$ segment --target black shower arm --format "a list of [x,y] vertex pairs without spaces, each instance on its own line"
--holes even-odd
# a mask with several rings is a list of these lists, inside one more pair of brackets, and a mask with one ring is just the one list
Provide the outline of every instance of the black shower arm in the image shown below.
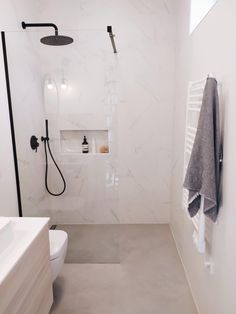
[[53,23],[25,23],[23,20],[22,24],[22,28],[25,29],[29,27],[53,27],[55,30],[55,35],[58,35],[58,27]]

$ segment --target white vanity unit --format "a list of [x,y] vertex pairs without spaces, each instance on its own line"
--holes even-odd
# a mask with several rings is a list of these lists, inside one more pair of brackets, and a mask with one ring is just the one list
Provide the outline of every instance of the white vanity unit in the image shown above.
[[49,237],[48,226],[49,218],[12,218],[0,217],[0,314],[48,314],[53,302],[52,285],[52,276],[50,262]]

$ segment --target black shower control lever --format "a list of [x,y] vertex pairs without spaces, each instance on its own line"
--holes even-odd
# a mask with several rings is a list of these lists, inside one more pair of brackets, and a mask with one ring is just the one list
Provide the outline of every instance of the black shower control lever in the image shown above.
[[31,137],[30,141],[30,145],[33,151],[34,149],[36,153],[37,151],[38,146],[39,148],[38,138],[34,135],[32,136]]

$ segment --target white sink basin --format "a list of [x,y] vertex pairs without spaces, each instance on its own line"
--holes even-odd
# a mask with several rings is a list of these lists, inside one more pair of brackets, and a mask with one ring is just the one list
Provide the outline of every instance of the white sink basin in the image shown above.
[[34,218],[4,217],[0,217],[0,285],[7,276],[13,269],[42,229],[47,223],[48,225],[49,218]]
[[0,217],[0,232],[8,225],[9,225],[11,221],[10,218],[4,217]]

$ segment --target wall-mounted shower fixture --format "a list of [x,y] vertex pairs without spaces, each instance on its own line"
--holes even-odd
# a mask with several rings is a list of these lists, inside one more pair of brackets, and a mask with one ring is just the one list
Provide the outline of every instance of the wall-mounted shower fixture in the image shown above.
[[22,22],[22,28],[25,29],[31,27],[53,27],[55,31],[55,35],[47,36],[40,39],[40,42],[46,45],[57,46],[61,46],[70,44],[73,42],[73,38],[67,36],[59,35],[58,32],[58,27],[53,23],[28,23]]
[[107,26],[107,32],[109,33],[109,37],[110,37],[114,53],[117,53],[117,51],[114,39],[115,36],[112,31],[112,26]]
[[[48,193],[53,196],[58,196],[62,195],[65,191],[66,189],[66,182],[62,173],[53,156],[51,150],[49,142],[50,141],[49,134],[48,124],[48,120],[45,120],[46,134],[46,135],[44,138],[42,135],[41,140],[44,143],[45,159],[46,164],[45,169],[45,186]],[[47,149],[53,162],[55,166],[59,173],[63,183],[63,187],[61,192],[57,193],[55,193],[51,192],[48,186],[48,158]]]
[[32,135],[30,141],[30,145],[33,151],[34,149],[35,151],[36,153],[37,151],[38,146],[39,148],[38,138],[34,135]]

